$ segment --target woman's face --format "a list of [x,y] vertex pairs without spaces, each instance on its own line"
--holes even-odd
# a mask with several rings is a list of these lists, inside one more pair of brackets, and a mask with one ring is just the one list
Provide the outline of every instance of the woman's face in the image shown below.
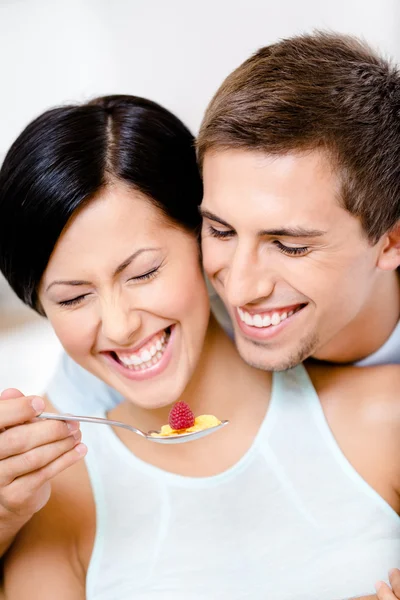
[[200,265],[198,247],[195,237],[174,225],[143,195],[117,182],[109,185],[73,218],[59,239],[40,284],[39,299],[66,352],[79,364],[117,390],[128,400],[143,408],[157,408],[171,404],[180,396],[190,379],[200,358],[209,318],[209,306],[207,292]]

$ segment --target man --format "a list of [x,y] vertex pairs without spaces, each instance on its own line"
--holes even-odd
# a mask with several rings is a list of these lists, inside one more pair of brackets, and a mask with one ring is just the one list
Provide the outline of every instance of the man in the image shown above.
[[[395,70],[353,39],[319,34],[295,38],[264,48],[238,68],[222,85],[207,110],[198,139],[198,154],[203,173],[205,193],[201,210],[204,218],[202,237],[204,265],[211,282],[223,300],[232,321],[236,345],[245,361],[261,369],[276,370],[287,369],[311,357],[329,362],[368,364],[400,362],[400,289],[396,270],[400,263],[400,121],[399,117],[400,77]],[[67,359],[65,384],[79,386],[85,375]],[[12,524],[4,528],[5,545],[11,534]],[[89,399],[82,399],[82,410],[90,411]],[[391,579],[395,592],[399,575],[395,572]],[[6,398],[16,397],[16,392],[6,391]]]
[[198,138],[198,154],[204,181],[203,218],[203,260],[208,276],[227,308],[232,320],[238,350],[246,361],[262,369],[285,370],[311,357],[337,363],[400,363],[400,288],[396,269],[400,263],[400,74],[354,39],[320,34],[291,39],[262,49],[227,78],[208,107]]

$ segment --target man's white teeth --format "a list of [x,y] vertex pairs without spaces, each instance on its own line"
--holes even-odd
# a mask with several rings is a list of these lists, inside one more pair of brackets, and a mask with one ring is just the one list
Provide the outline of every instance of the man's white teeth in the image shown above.
[[271,316],[265,315],[264,317],[259,314],[252,315],[242,309],[238,308],[238,312],[240,319],[248,325],[259,328],[279,325],[282,321],[286,319],[290,316],[294,314],[295,310],[292,310],[288,312],[278,313],[280,312],[274,312]]
[[249,325],[253,325],[253,319],[249,313],[244,313],[244,319],[245,323]]
[[256,327],[262,327],[263,325],[263,319],[260,314],[256,314],[253,318],[253,322]]
[[137,354],[125,355],[118,355],[119,361],[126,367],[132,370],[132,369],[136,371],[144,370],[149,367],[155,365],[161,358],[167,346],[169,337],[164,332],[161,337],[149,347],[141,351]]

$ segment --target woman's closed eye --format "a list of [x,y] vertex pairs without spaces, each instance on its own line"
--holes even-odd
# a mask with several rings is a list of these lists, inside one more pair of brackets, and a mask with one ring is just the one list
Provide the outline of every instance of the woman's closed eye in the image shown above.
[[71,299],[60,301],[57,303],[61,306],[73,306],[78,304],[82,302],[88,295],[89,294],[83,294],[81,295]]
[[140,281],[149,280],[154,278],[158,275],[159,271],[161,265],[158,266],[148,271],[143,274],[129,278],[128,281]]
[[[157,266],[157,267],[150,270],[142,274],[128,279],[129,282],[134,281],[140,282],[143,281],[154,279],[157,275],[161,266]],[[79,304],[90,294],[83,294],[71,299],[59,301],[58,304],[62,306],[74,306]]]

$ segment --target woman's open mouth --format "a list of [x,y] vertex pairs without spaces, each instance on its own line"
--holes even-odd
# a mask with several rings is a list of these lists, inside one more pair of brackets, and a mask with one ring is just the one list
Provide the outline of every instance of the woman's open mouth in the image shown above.
[[176,326],[172,325],[157,333],[136,351],[112,351],[104,354],[107,359],[112,362],[119,372],[132,379],[145,379],[161,372],[168,364],[172,351],[172,340],[175,327]]

